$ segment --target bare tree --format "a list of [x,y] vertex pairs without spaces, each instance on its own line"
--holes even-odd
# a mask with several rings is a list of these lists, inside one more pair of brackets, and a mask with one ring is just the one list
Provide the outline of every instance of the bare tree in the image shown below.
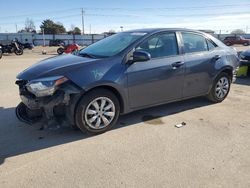
[[237,35],[245,34],[245,32],[241,29],[236,29],[232,31],[231,34],[239,34]]
[[36,28],[33,20],[29,18],[27,18],[25,22],[25,26],[24,30],[27,32],[35,32]]
[[75,29],[75,25],[71,24],[71,29],[69,30],[73,31]]

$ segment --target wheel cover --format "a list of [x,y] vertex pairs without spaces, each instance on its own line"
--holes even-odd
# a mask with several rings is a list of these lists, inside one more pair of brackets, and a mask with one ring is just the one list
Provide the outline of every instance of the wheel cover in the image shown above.
[[218,81],[215,88],[215,94],[218,99],[223,99],[227,94],[229,90],[229,81],[227,77],[221,77]]
[[89,103],[85,111],[84,117],[85,121],[90,128],[98,130],[98,129],[102,129],[110,125],[110,124],[114,118],[116,113],[115,110],[115,106],[113,102],[113,101],[106,97],[98,97]]

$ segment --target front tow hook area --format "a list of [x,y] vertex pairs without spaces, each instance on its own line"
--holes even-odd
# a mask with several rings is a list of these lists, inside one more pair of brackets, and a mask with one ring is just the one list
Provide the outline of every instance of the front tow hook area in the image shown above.
[[27,106],[22,102],[16,107],[15,112],[17,117],[20,121],[31,125],[32,124],[36,123],[37,122],[42,118],[40,117],[30,117],[28,114],[28,110],[29,110]]

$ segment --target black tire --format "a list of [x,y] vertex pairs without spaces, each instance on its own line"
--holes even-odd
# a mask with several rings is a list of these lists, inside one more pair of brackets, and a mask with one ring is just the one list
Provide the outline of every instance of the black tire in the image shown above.
[[[100,88],[101,89],[96,89],[92,91],[91,91],[84,95],[77,105],[75,113],[75,122],[77,127],[83,132],[87,132],[93,134],[98,134],[103,133],[112,128],[116,123],[119,117],[120,111],[120,105],[118,100],[114,93],[113,93],[110,91],[109,90]],[[86,111],[88,107],[91,103],[92,102],[100,97],[104,97],[107,98],[112,101],[113,105],[114,105],[115,113],[113,117],[112,122],[110,119],[110,123],[106,126],[102,128],[95,129],[88,125],[86,118]],[[103,121],[101,117],[97,117],[100,119]],[[95,115],[94,115],[92,116],[97,116]]]
[[2,54],[3,54],[1,50],[0,51],[0,60],[2,58]]
[[248,46],[249,44],[250,43],[246,42],[242,44],[245,46]]
[[229,42],[226,42],[227,47],[228,46],[229,46],[233,45]]
[[[207,96],[208,99],[213,102],[218,103],[223,101],[227,96],[230,90],[231,84],[231,80],[232,80],[230,76],[227,73],[223,72],[219,74],[214,81],[213,85],[208,95]],[[216,94],[216,88],[218,83],[220,79],[223,79],[221,78],[226,78],[228,81],[228,88],[226,93],[223,97],[219,98]]]
[[60,48],[57,49],[57,53],[60,55],[64,53],[64,49],[60,47]]
[[20,50],[17,49],[13,52],[17,55],[23,55],[23,49],[18,49]]

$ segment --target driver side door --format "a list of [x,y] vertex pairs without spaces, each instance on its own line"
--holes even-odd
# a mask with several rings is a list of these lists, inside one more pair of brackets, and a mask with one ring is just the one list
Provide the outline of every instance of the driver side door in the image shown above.
[[169,32],[157,34],[143,41],[136,49],[137,50],[145,51],[152,55],[150,61],[140,62],[135,62],[128,67],[127,72],[128,87],[129,101],[130,108],[137,108],[149,106],[167,102],[170,101],[177,100],[182,98],[182,93],[184,78],[184,68],[185,66],[183,56],[179,54],[179,50],[178,46],[177,39],[175,32]]

